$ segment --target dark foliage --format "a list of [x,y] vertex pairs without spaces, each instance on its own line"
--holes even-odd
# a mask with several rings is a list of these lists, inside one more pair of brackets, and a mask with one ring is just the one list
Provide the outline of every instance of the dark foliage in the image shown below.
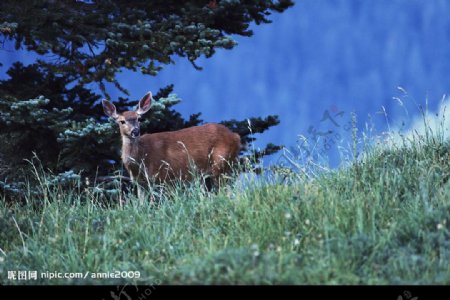
[[[28,1],[20,3],[6,0],[0,2],[0,37],[16,41],[16,49],[23,48],[41,55],[35,63],[27,66],[17,61],[7,72],[9,79],[0,81],[0,137],[3,142],[0,146],[0,179],[3,189],[11,182],[20,182],[29,160],[37,156],[44,169],[57,174],[72,171],[91,178],[109,174],[121,168],[120,157],[120,140],[117,126],[105,117],[100,102],[102,96],[92,92],[86,84],[96,82],[107,98],[104,82],[111,82],[127,95],[114,76],[122,69],[139,70],[144,74],[156,75],[163,65],[171,63],[174,55],[185,57],[195,66],[195,60],[202,55],[211,57],[217,48],[233,48],[236,43],[228,34],[253,35],[248,28],[250,23],[270,23],[267,17],[271,11],[281,12],[292,5],[291,1],[161,1]],[[180,101],[172,92],[174,88],[171,84],[157,93],[150,113],[146,114],[142,126],[142,132],[150,133],[175,130],[201,124],[200,113],[193,114],[186,120],[172,107]],[[253,133],[261,133],[280,122],[275,115],[265,118],[253,118],[243,121],[232,120],[221,122],[240,135],[244,145],[254,141]],[[133,108],[138,100],[120,97],[114,100],[117,109],[121,111]],[[248,154],[258,161],[262,156],[276,152],[280,147],[269,144],[266,149]]]

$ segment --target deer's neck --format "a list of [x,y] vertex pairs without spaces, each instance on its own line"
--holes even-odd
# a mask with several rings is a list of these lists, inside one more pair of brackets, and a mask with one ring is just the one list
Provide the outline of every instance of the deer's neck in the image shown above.
[[134,139],[130,139],[129,137],[123,136],[122,137],[122,160],[125,166],[128,167],[129,165],[134,163],[139,164],[139,137]]

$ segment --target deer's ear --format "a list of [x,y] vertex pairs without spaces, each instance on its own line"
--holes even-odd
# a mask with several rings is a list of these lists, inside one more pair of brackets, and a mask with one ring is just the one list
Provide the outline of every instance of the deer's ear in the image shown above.
[[143,98],[139,101],[138,108],[136,111],[137,114],[141,115],[149,111],[149,110],[151,106],[152,97],[152,93],[150,92],[146,93]]
[[118,116],[115,105],[113,104],[109,101],[105,99],[103,99],[102,102],[104,113],[108,116],[114,118],[112,119],[117,119],[118,117]]

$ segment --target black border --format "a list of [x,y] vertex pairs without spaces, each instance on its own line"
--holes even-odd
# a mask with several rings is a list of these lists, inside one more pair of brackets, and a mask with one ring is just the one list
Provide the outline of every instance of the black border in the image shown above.
[[373,299],[382,300],[386,299],[399,300],[408,300],[447,299],[450,294],[450,285],[431,285],[409,286],[392,285],[328,286],[324,285],[304,286],[250,286],[246,285],[230,286],[197,286],[177,285],[169,286],[165,285],[159,286],[136,286],[132,285],[122,286],[110,285],[112,286],[0,286],[0,298],[4,299],[13,298],[28,298],[59,299],[73,298],[77,299],[110,300],[135,300],[164,299],[168,297],[199,298],[204,297],[209,299],[214,298],[227,298],[244,297],[248,294],[254,297],[258,296],[278,298],[281,296],[285,298],[289,297],[293,299]]

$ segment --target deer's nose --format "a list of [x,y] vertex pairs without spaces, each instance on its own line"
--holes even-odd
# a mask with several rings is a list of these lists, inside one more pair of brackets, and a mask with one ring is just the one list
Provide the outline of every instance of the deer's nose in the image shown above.
[[134,128],[131,132],[132,137],[136,137],[140,135],[140,129],[138,128]]

